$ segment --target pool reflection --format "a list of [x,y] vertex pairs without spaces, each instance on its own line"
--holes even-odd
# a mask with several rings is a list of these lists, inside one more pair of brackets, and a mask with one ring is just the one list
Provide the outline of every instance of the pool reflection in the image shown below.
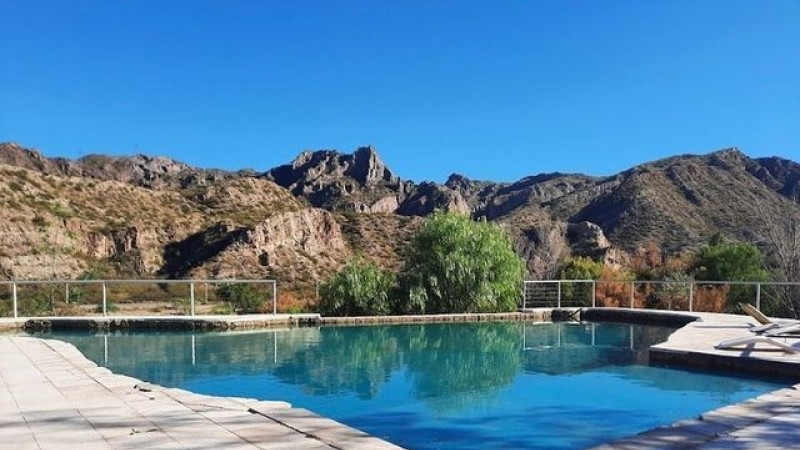
[[[435,404],[437,409],[468,408],[472,402],[489,402],[502,389],[510,385],[522,373],[553,376],[595,370],[613,373],[620,367],[647,363],[647,348],[666,339],[675,328],[606,323],[521,323],[478,323],[305,328],[228,333],[185,333],[119,332],[95,335],[58,333],[53,336],[73,343],[90,359],[115,371],[168,386],[177,386],[218,377],[270,375],[282,383],[297,386],[305,395],[324,396],[351,394],[363,400],[374,399],[394,374],[402,373],[408,378],[412,397]],[[641,382],[661,385],[663,380],[645,377]],[[677,389],[699,389],[696,385],[679,386],[669,383]],[[701,389],[734,389],[723,384]]]

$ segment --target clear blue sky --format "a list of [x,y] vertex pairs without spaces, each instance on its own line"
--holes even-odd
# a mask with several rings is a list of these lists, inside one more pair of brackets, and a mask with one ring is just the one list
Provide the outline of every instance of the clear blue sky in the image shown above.
[[752,156],[776,155],[800,161],[800,1],[717,1],[405,0],[399,1],[135,0],[2,0],[0,7],[4,34],[0,42],[0,139],[38,148],[49,156],[78,157],[89,153],[166,155],[202,167],[267,169],[289,161],[302,149],[336,149],[349,153],[361,145],[374,144],[387,164],[405,179],[442,181],[453,171],[478,179],[513,181],[526,175],[554,171],[610,174],[642,162],[682,153],[703,153],[734,145]]

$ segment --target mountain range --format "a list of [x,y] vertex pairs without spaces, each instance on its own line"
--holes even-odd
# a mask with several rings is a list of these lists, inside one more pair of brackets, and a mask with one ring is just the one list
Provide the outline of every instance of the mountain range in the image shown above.
[[300,296],[313,296],[313,287],[354,255],[363,255],[388,268],[399,268],[403,247],[425,216],[439,210],[456,212],[498,223],[508,231],[519,254],[526,260],[531,278],[552,277],[559,262],[570,256],[589,256],[615,265],[637,249],[656,244],[666,255],[695,250],[717,232],[730,239],[758,243],[763,239],[764,217],[788,215],[800,211],[800,163],[776,157],[752,159],[734,147],[702,155],[682,155],[643,164],[605,178],[565,172],[533,175],[512,183],[473,180],[456,173],[443,184],[405,180],[391,170],[373,147],[362,147],[349,154],[331,150],[303,151],[293,161],[265,172],[200,169],[169,158],[140,155],[125,157],[91,155],[75,160],[45,157],[39,152],[10,142],[0,144],[0,279],[76,278],[89,272],[118,277],[240,277],[277,278],[283,287]]

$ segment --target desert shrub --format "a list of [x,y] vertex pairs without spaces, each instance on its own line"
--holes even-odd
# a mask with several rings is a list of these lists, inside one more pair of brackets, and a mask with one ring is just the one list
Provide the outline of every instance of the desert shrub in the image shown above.
[[312,300],[299,298],[295,292],[281,292],[278,294],[277,305],[277,310],[280,312],[294,314],[309,312],[317,306]]
[[[560,270],[562,280],[595,280],[599,278],[604,268],[604,264],[585,257],[570,259]],[[591,304],[591,292],[592,288],[591,284],[585,283],[564,283],[562,286],[562,296],[574,302],[580,302],[585,305]]]
[[319,289],[320,298],[319,311],[322,315],[338,316],[386,315],[390,313],[392,309],[389,298],[390,292],[394,285],[395,279],[394,275],[381,269],[373,262],[360,258],[349,260],[344,267],[329,278]]
[[[119,311],[119,307],[115,302],[111,301],[107,301],[106,304],[106,312],[109,313],[117,312]],[[96,314],[97,313],[103,313],[103,307],[102,302],[99,302],[95,309]]]
[[516,310],[520,296],[520,288],[525,271],[525,264],[514,251],[510,240],[504,231],[495,224],[473,221],[467,216],[451,213],[435,213],[426,219],[422,226],[412,237],[406,256],[401,279],[401,292],[397,306],[398,312],[441,313],[502,312]]
[[224,303],[217,305],[213,308],[212,313],[214,315],[231,315],[235,313],[233,306],[229,303]]
[[25,317],[48,316],[52,314],[53,310],[53,303],[47,296],[37,295],[30,298],[21,298],[18,302],[18,312],[21,316]]
[[649,287],[645,304],[647,308],[674,310],[688,310],[689,289],[691,288],[693,280],[690,275],[682,272],[669,273],[661,279],[668,283],[655,283]]
[[[755,245],[744,243],[729,243],[715,237],[708,245],[700,249],[695,257],[692,269],[695,277],[699,281],[765,281],[769,280],[769,274],[763,267],[763,258],[761,252]],[[732,285],[729,290],[722,310],[731,311],[735,310],[735,305],[740,302],[752,302],[755,297],[755,290],[754,286]],[[715,303],[715,308],[720,307]]]
[[603,269],[596,283],[596,297],[597,305],[603,307],[611,307],[630,306],[631,286],[630,281],[634,279],[633,275],[622,269],[606,266]]
[[70,317],[80,316],[84,315],[84,311],[79,305],[72,303],[60,303],[56,308],[55,315],[59,316]]
[[586,257],[578,257],[567,261],[561,271],[561,279],[568,280],[594,280],[599,278],[602,273],[604,266],[603,262],[598,262]]
[[262,312],[264,307],[264,300],[259,294],[254,285],[250,283],[227,283],[220,285],[217,289],[217,294],[219,298],[231,305],[234,312],[241,314]]
[[693,310],[701,312],[721,312],[725,311],[728,304],[728,300],[731,290],[731,285],[707,284],[698,283],[695,288],[694,295],[694,301]]

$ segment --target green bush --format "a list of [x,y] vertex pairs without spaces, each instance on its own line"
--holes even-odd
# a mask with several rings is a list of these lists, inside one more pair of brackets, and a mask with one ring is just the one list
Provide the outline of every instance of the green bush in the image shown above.
[[[106,312],[109,313],[118,312],[119,308],[117,304],[111,300],[107,299],[106,304]],[[103,305],[101,300],[96,307],[95,310],[96,313],[102,313],[103,311]]]
[[217,289],[217,294],[220,299],[230,304],[234,312],[241,314],[263,312],[264,305],[265,301],[259,294],[253,284],[249,283],[231,283],[220,285]]
[[235,313],[234,309],[230,303],[223,303],[214,307],[212,311],[212,315],[231,315]]
[[520,296],[520,289],[525,271],[523,262],[514,251],[510,240],[502,229],[492,223],[471,221],[467,216],[451,213],[436,213],[427,218],[421,228],[412,238],[407,255],[401,281],[402,294],[397,305],[398,313],[450,313],[503,312],[516,310]]
[[568,261],[561,270],[561,279],[566,280],[596,280],[601,276],[604,266],[603,262],[598,262],[586,257],[578,257]]
[[703,247],[696,256],[694,262],[694,275],[697,280],[710,281],[764,281],[768,280],[768,274],[763,267],[763,258],[761,252],[755,245],[743,243],[731,243],[719,242]]
[[320,287],[319,292],[320,296],[319,311],[322,315],[339,316],[388,315],[392,310],[389,297],[396,279],[392,273],[381,270],[375,263],[359,258],[351,260]]
[[[603,262],[598,262],[586,257],[578,257],[568,261],[563,267],[561,271],[561,280],[595,280],[599,279],[602,273],[604,266]],[[588,283],[564,283],[562,286],[562,297],[568,299],[573,303],[579,303],[586,306],[591,305],[591,293],[592,285]]]
[[[755,245],[744,243],[728,243],[715,236],[711,241],[709,245],[702,248],[695,257],[693,265],[693,271],[696,281],[769,281],[769,274],[764,268],[762,252]],[[755,298],[755,288],[750,286],[733,285],[728,298],[726,310],[732,312],[737,302],[752,302]]]

